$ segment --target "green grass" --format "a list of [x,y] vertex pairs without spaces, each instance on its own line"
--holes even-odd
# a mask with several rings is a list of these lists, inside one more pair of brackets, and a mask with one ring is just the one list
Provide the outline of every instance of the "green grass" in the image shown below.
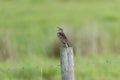
[[[10,36],[10,41],[12,45],[12,47],[15,47],[15,57],[14,61],[10,61],[2,62],[0,64],[0,79],[5,80],[39,80],[40,76],[41,68],[42,66],[43,72],[43,79],[46,80],[61,80],[61,76],[59,64],[59,59],[55,60],[57,59],[48,58],[47,53],[51,48],[52,44],[56,39],[57,25],[62,24],[66,24],[71,25],[66,29],[70,29],[72,30],[71,34],[81,31],[82,28],[84,28],[85,24],[89,23],[92,25],[94,22],[98,24],[98,29],[101,31],[105,31],[109,36],[108,40],[109,46],[113,48],[117,44],[119,49],[120,41],[120,35],[119,37],[120,31],[120,8],[119,1],[117,0],[80,0],[82,1],[76,0],[23,0],[0,0],[0,38],[4,37],[4,34],[8,33]],[[118,54],[117,56],[108,54],[106,55],[101,54],[101,55],[94,56],[88,57],[78,56],[80,57],[75,57],[75,80],[118,80],[120,79],[119,74],[120,76],[119,61],[120,57]],[[110,49],[109,47],[108,52],[115,54],[111,51],[111,48]]]
[[[42,70],[42,76],[44,80],[50,79],[55,80],[61,80],[61,74],[60,70],[59,61],[57,60],[52,59],[50,60],[46,58],[44,58],[40,59],[40,57],[32,56],[32,60],[29,56],[29,60],[24,60],[24,62],[19,61],[12,63],[4,63],[2,64],[0,70],[1,68],[1,73],[0,77],[5,80],[7,79],[24,80],[39,80],[41,77],[41,68]],[[120,60],[119,62],[120,57],[115,55],[103,55],[105,56],[95,55],[97,56],[85,57],[81,57],[83,56],[76,57],[74,62],[75,74],[75,80],[81,80],[79,79],[86,80],[97,80],[95,79],[102,80],[100,79],[105,80],[118,80],[120,79],[119,74],[120,76],[119,70],[120,70],[119,66]],[[46,60],[47,60],[47,62],[43,61]],[[42,59],[42,63],[41,61]]]

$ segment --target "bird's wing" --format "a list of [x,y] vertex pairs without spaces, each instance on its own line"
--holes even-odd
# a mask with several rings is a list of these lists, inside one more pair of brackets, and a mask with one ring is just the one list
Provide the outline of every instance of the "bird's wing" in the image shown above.
[[63,33],[59,33],[59,36],[63,39],[61,40],[65,43],[68,43],[69,42],[65,34]]

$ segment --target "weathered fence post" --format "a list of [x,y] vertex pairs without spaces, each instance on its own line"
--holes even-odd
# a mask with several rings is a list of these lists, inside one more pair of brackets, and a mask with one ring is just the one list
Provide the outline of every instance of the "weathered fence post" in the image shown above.
[[74,80],[74,69],[73,56],[73,48],[71,47],[66,48],[62,47],[60,47],[60,54],[61,68],[62,80]]

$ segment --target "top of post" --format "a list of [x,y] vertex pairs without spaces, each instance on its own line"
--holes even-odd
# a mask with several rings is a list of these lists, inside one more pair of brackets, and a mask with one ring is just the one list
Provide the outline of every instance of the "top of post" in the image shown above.
[[61,46],[60,49],[74,49],[71,47],[65,47]]

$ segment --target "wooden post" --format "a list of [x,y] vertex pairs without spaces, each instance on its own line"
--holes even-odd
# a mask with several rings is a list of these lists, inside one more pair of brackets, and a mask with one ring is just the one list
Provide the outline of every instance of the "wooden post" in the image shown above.
[[73,56],[73,48],[71,47],[66,48],[62,47],[60,47],[60,54],[61,68],[62,80],[74,80],[74,69]]

